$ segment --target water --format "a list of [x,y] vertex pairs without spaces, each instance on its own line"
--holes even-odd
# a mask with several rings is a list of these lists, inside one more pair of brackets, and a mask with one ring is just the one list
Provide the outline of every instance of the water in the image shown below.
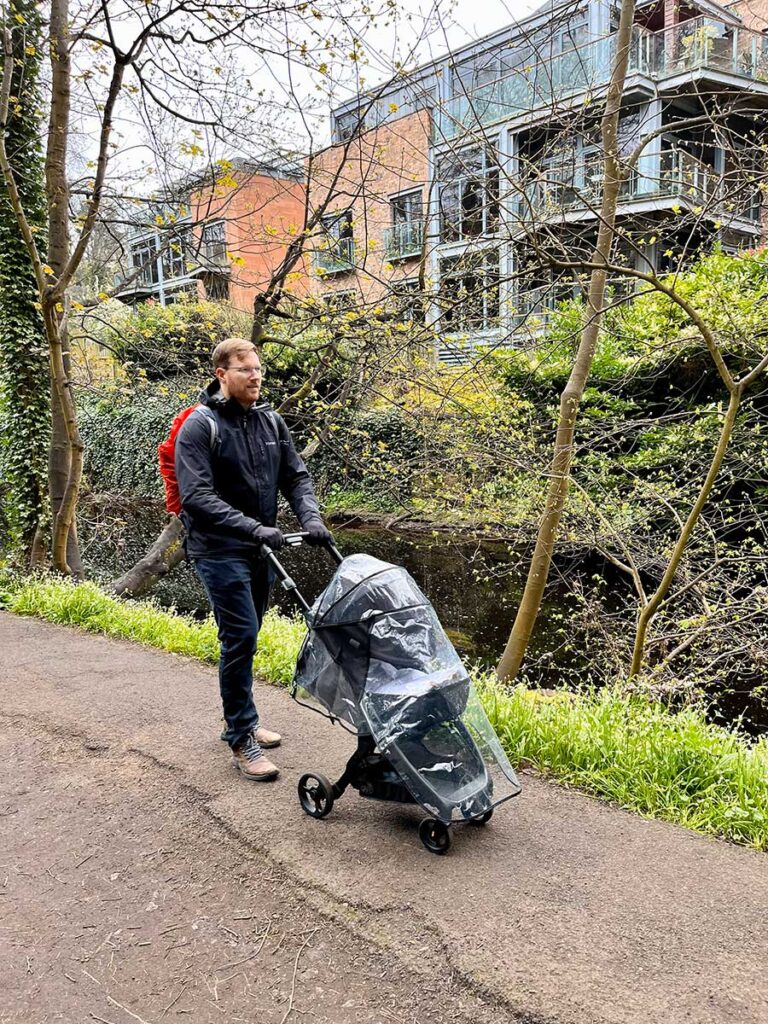
[[[468,659],[494,665],[504,648],[522,588],[525,567],[518,555],[504,544],[453,538],[449,533],[407,533],[376,528],[340,528],[333,533],[343,554],[362,552],[407,568],[434,606],[443,625],[457,650]],[[79,527],[87,573],[104,582],[113,579],[140,558],[165,524],[165,514],[155,503],[119,501],[108,504],[85,504]],[[573,619],[575,604],[572,594],[556,580],[548,593],[533,648],[535,655],[551,656],[561,666],[574,661],[573,652],[565,652],[565,624]],[[280,557],[309,602],[323,589],[333,571],[333,562],[324,550],[304,545],[281,553]],[[158,584],[152,594],[164,605],[195,615],[208,614],[208,603],[201,584],[190,566],[185,563]],[[296,604],[278,585],[274,592],[274,603],[285,613],[295,613]]]
[[[457,538],[446,532],[423,534],[373,528],[336,528],[336,542],[344,554],[363,552],[407,568],[430,600],[455,647],[465,660],[493,667],[498,661],[509,634],[527,570],[526,557],[504,543]],[[634,619],[634,603],[625,579],[604,564],[554,564],[537,626],[525,660],[526,681],[549,687],[600,684],[623,673],[627,666]],[[138,561],[165,524],[166,514],[157,504],[110,497],[109,501],[85,502],[79,525],[87,574],[105,583]],[[713,692],[712,718],[722,723],[738,721],[753,735],[768,730],[768,701],[749,683],[738,692]],[[208,615],[207,597],[192,567],[185,563],[159,583],[152,594],[164,605],[194,615]],[[280,557],[310,603],[324,587],[333,572],[333,562],[323,549],[304,546],[281,553]],[[295,613],[296,603],[277,585],[273,601],[283,613]]]
[[[452,539],[448,534],[418,534],[367,528],[347,528],[334,531],[342,554],[364,552],[382,560],[403,566],[409,571],[433,605],[445,630],[459,652],[467,658],[494,665],[504,648],[522,589],[524,566],[506,544]],[[333,571],[333,562],[322,549],[303,546],[280,555],[305,597],[311,601],[324,587]],[[554,587],[543,611],[544,628],[536,642],[536,653],[545,653],[551,641],[560,646],[554,635],[570,610],[571,598]],[[290,611],[293,600],[278,587],[274,601],[282,610]],[[557,624],[547,629],[547,616],[554,616]]]

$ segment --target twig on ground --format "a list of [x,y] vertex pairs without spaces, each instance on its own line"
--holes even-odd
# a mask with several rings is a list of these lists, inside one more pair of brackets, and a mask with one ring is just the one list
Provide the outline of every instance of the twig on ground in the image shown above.
[[314,928],[306,938],[300,947],[296,955],[293,970],[290,995],[289,996],[288,1007],[280,1023],[285,1024],[293,1009],[293,1003],[295,992],[296,983],[299,960],[302,953],[311,940],[318,928]]
[[161,1018],[165,1016],[169,1009],[172,1008],[184,992],[187,983],[186,981],[182,983],[182,986],[179,992],[174,998],[163,1010],[161,1014]]
[[131,1011],[126,1007],[121,1004],[112,997],[107,994],[107,1000],[113,1005],[122,1010],[141,1024],[150,1024],[150,1023]]
[[163,958],[167,958],[170,952],[174,950],[179,948],[183,948],[191,944],[185,939],[184,941],[176,944],[171,945],[166,951]]
[[261,942],[255,951],[247,956],[237,961],[228,963],[220,967],[214,968],[214,975],[225,970],[229,970],[253,959],[259,955],[262,950],[270,931],[271,923],[270,922],[261,938]]

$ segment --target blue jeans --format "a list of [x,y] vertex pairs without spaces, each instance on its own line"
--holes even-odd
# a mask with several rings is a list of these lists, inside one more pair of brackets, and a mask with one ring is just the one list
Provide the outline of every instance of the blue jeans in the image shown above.
[[252,688],[253,678],[252,669],[258,634],[267,608],[274,575],[268,563],[262,559],[243,557],[224,556],[216,558],[195,559],[194,564],[207,592],[218,628],[221,651],[219,666],[219,682],[224,716],[227,728],[224,737],[232,748],[259,724],[259,716],[253,700]]

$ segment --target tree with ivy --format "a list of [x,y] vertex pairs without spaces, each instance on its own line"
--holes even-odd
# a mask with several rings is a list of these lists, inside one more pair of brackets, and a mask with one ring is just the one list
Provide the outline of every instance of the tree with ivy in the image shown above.
[[[2,457],[4,488],[3,501],[11,551],[19,560],[38,562],[44,548],[39,542],[47,515],[47,466],[50,424],[47,347],[34,276],[25,244],[19,233],[15,215],[6,194],[0,194],[0,394],[2,398]],[[41,64],[41,22],[39,6],[30,0],[18,0],[10,9],[20,28],[13,36],[13,69],[10,81],[10,100],[5,130],[7,155],[18,182],[19,193],[40,248],[43,244],[45,223],[45,194],[40,136],[41,102],[39,79]]]

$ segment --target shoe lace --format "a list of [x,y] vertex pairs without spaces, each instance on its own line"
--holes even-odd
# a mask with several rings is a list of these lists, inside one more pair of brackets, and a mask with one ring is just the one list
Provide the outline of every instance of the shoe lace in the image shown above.
[[239,749],[243,756],[249,762],[253,762],[264,754],[262,749],[255,737],[255,735],[252,731],[246,738],[241,745]]

